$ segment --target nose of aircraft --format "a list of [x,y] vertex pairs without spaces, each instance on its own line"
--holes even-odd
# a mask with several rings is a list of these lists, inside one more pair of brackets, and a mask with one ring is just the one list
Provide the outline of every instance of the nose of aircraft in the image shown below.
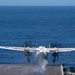
[[37,61],[41,61],[45,59],[46,59],[46,53],[42,52],[37,52],[36,55],[36,59]]

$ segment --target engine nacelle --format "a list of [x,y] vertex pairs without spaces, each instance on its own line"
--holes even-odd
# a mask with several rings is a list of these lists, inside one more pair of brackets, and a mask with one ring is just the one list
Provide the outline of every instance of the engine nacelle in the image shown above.
[[36,55],[36,59],[37,61],[41,61],[47,58],[46,55],[46,53],[42,52],[37,52]]

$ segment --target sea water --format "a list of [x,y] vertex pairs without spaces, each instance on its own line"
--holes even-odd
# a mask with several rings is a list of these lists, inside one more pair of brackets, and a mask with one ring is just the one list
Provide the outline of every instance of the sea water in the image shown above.
[[[24,42],[28,41],[32,41],[30,43],[35,46],[38,47],[41,45],[48,47],[49,43],[57,43],[58,45],[58,47],[75,47],[75,7],[69,6],[0,6],[0,45],[3,46],[24,46]],[[14,63],[19,64],[26,64],[28,63],[27,59],[24,55],[24,52],[11,51],[5,50],[0,49],[0,63],[3,64],[10,63],[10,64]],[[56,62],[62,64],[70,65],[74,66],[75,64],[75,51],[71,51],[73,52],[59,53],[59,55],[58,60]],[[32,53],[31,52],[30,62],[31,64],[35,64],[36,63],[35,59],[34,55],[35,57],[36,52]],[[52,55],[51,53],[47,53],[47,59],[49,64],[53,63],[52,62]]]

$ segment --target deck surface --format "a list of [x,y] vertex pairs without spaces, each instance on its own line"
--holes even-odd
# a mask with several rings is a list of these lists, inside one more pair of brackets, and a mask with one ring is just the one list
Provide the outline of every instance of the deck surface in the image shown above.
[[9,65],[11,64],[0,64],[0,75],[63,75],[62,70],[62,66],[53,66],[55,65],[51,66],[46,66],[46,69],[45,67],[46,70],[41,70],[39,66],[31,65],[23,65],[17,64],[19,65],[13,64]]

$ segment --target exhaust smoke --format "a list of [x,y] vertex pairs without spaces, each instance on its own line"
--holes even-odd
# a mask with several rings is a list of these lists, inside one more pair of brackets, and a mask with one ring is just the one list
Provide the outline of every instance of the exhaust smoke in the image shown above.
[[36,66],[29,66],[23,69],[23,73],[20,75],[30,75],[32,73],[36,75],[45,75],[46,66],[48,63],[46,59],[46,54],[43,52],[38,52],[36,55],[36,59],[38,63]]

